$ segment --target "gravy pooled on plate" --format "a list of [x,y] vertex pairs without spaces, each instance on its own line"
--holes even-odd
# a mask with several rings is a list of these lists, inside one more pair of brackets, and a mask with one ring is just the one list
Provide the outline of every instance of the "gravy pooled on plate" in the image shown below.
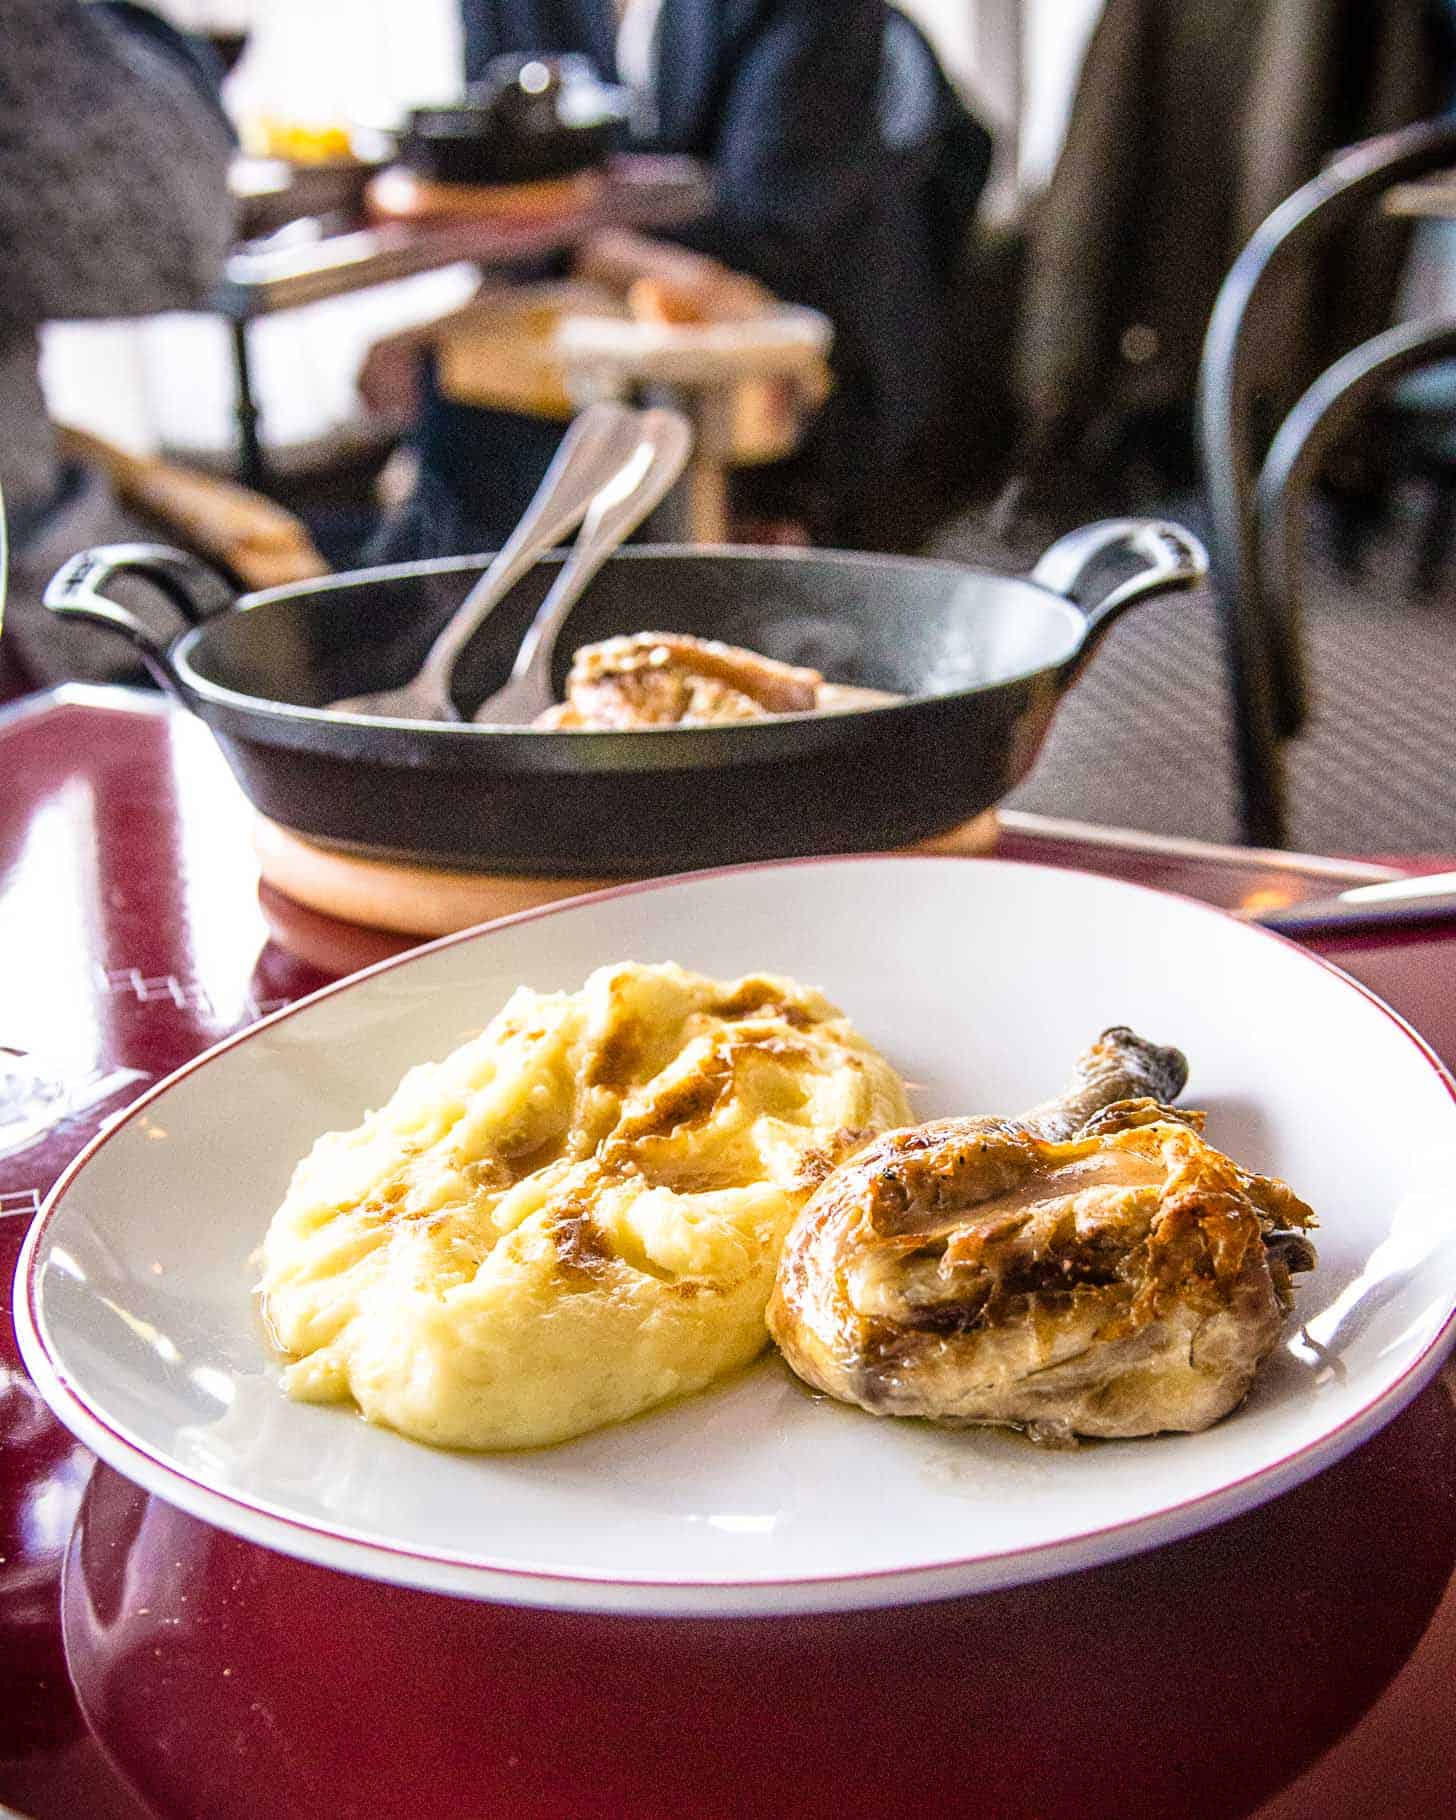
[[785,1232],[820,1180],[865,1141],[911,1117],[898,1075],[825,997],[790,980],[761,974],[725,983],[667,964],[599,968],[575,994],[518,990],[484,1032],[443,1060],[412,1068],[386,1105],[351,1131],[325,1134],[299,1166],[264,1241],[260,1296],[271,1334],[292,1359],[283,1381],[300,1401],[354,1401],[367,1417],[428,1443],[483,1450],[555,1443],[691,1392],[752,1359],[768,1342],[764,1313]]

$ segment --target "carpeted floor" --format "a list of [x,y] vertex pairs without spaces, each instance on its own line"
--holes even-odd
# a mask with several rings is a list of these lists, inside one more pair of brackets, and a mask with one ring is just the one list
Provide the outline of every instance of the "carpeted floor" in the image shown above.
[[[1305,850],[1343,853],[1456,852],[1456,575],[1440,598],[1417,602],[1410,592],[1411,527],[1406,511],[1370,545],[1354,578],[1337,567],[1316,524],[1307,572],[1306,645],[1313,700],[1310,724],[1285,750],[1290,806],[1289,846]],[[1136,608],[1116,626],[1063,706],[1033,773],[1007,805],[1036,812],[1217,841],[1238,840],[1237,803],[1231,763],[1230,720],[1213,600],[1205,590]],[[940,529],[926,552],[1008,571],[1028,567],[1050,536],[1009,546],[989,531],[984,514],[970,513]],[[1198,530],[1194,508],[1167,512]]]

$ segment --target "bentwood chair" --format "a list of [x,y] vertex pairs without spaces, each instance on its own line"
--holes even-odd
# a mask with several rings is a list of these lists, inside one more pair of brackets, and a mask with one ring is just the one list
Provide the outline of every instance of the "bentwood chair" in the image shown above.
[[1216,299],[1202,353],[1199,383],[1199,433],[1210,518],[1209,550],[1234,716],[1235,753],[1244,839],[1258,846],[1279,846],[1285,838],[1285,800],[1280,742],[1298,732],[1307,713],[1307,689],[1299,632],[1298,550],[1302,511],[1311,484],[1334,441],[1401,374],[1456,351],[1456,322],[1404,324],[1373,338],[1337,361],[1308,388],[1276,427],[1268,422],[1270,400],[1258,393],[1257,319],[1283,276],[1394,186],[1456,164],[1456,118],[1422,123],[1351,148],[1288,198],[1263,222],[1235,262]]

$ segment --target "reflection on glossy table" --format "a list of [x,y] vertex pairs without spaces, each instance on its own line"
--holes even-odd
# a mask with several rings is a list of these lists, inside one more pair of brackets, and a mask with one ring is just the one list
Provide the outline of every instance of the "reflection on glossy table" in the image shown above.
[[[1103,1569],[991,1595],[879,1614],[732,1622],[748,1652],[715,1653],[715,1622],[642,1620],[657,1656],[651,1685],[622,1684],[611,1621],[474,1604],[367,1583],[252,1547],[168,1507],[95,1462],[48,1414],[19,1365],[7,1316],[0,1339],[0,1801],[40,1820],[133,1820],[147,1812],[206,1819],[473,1814],[565,1820],[558,1789],[571,1782],[576,1816],[879,1815],[857,1803],[863,1765],[905,1757],[904,1808],[1016,1820],[1162,1815],[1304,1820],[1381,1820],[1456,1812],[1456,1381],[1450,1368],[1375,1440],[1295,1492],[1203,1535]],[[60,1170],[104,1120],[149,1083],[258,1016],[406,943],[299,910],[258,888],[247,809],[204,730],[151,695],[76,689],[0,711],[0,1035],[57,1070],[71,1094],[65,1118],[29,1147],[0,1154],[0,1277],[8,1283],[28,1220]],[[1009,858],[1088,867],[1235,906],[1329,893],[1359,869],[1147,840],[1009,816],[998,849]],[[1390,999],[1450,1062],[1456,1058],[1456,919],[1417,928],[1309,942]],[[901,1669],[903,1707],[870,1711],[856,1701],[856,1652],[871,1646]],[[728,1772],[710,1749],[715,1715],[731,1710],[757,1746]],[[617,1678],[616,1718],[605,1721],[587,1692]],[[525,1728],[544,1700],[561,1719],[548,1738]]]

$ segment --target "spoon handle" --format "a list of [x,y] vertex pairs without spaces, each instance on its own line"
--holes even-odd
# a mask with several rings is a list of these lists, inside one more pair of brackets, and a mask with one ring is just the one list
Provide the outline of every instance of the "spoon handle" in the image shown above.
[[416,680],[429,683],[446,699],[456,660],[485,617],[547,550],[556,546],[585,516],[595,496],[628,457],[637,439],[637,412],[612,400],[591,404],[573,420],[528,507],[509,538],[432,644]]
[[693,436],[689,421],[675,410],[653,409],[640,413],[637,446],[615,476],[597,492],[586,513],[583,526],[559,575],[524,637],[511,670],[512,683],[530,676],[540,679],[546,702],[550,699],[549,671],[558,634],[568,613],[607,559],[665,497],[682,472],[691,451]]

